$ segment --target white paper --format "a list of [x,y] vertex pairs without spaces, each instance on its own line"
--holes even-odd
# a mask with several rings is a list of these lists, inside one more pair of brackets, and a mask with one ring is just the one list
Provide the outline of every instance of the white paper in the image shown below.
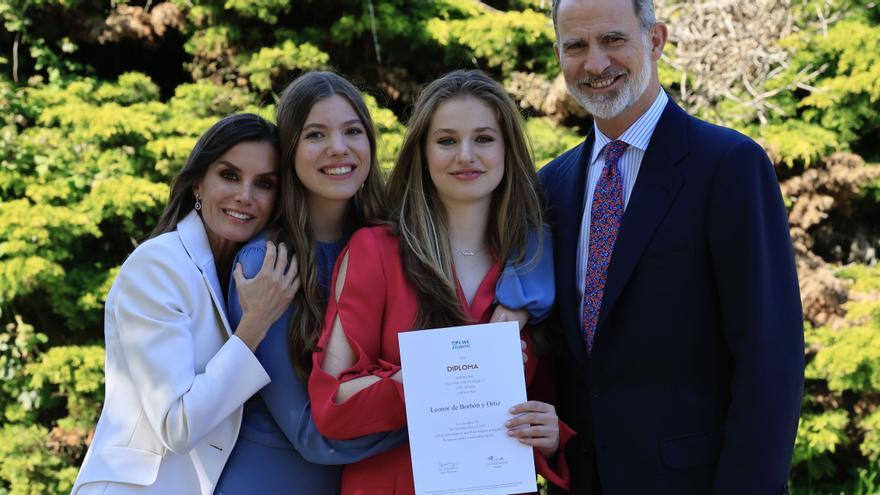
[[405,332],[398,334],[409,436],[416,495],[478,494],[485,495],[502,495],[537,491],[533,452],[532,448],[507,435],[504,423],[512,417],[508,408],[527,400],[518,324],[514,321],[440,329]]

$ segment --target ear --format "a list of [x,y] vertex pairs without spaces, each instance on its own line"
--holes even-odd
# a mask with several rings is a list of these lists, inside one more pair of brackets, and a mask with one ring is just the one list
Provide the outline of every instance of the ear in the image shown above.
[[192,186],[192,191],[195,196],[199,196],[200,194],[200,182],[196,183],[195,182]]
[[658,22],[651,28],[650,36],[651,50],[651,56],[654,61],[659,60],[662,55],[666,43],[668,38],[668,32],[667,27],[664,23]]
[[559,41],[558,40],[553,44],[554,52],[557,61],[561,66],[561,57]]

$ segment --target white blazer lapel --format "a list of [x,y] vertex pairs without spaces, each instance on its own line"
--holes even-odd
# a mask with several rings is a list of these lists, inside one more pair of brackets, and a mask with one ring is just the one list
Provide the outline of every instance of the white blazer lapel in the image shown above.
[[213,255],[201,218],[196,212],[192,211],[182,220],[177,224],[177,230],[182,243],[188,254],[199,268],[203,279],[209,289],[210,294],[228,336],[232,336],[232,330],[228,321],[225,301],[218,278]]

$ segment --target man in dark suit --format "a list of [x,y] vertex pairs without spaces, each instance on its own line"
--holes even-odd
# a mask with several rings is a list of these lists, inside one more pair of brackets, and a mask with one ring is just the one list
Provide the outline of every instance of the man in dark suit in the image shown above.
[[559,367],[559,415],[579,433],[566,450],[574,493],[635,494],[723,494],[752,495],[785,493],[802,394],[804,363],[802,313],[786,213],[772,165],[763,150],[745,135],[695,119],[675,104],[660,87],[656,65],[667,39],[667,27],[655,20],[651,0],[553,0],[553,14],[557,37],[556,51],[571,95],[593,115],[595,124],[583,143],[563,154],[541,170],[554,232],[558,316],[565,344]]

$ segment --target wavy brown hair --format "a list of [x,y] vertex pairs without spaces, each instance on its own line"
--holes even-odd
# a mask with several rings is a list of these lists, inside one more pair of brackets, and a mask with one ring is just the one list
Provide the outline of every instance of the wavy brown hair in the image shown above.
[[301,287],[295,298],[298,309],[295,317],[291,319],[289,330],[289,349],[294,367],[299,377],[305,381],[311,369],[311,354],[317,350],[317,342],[322,330],[327,302],[320,289],[318,282],[315,251],[316,241],[309,219],[307,205],[309,192],[296,174],[294,161],[303,128],[311,109],[317,102],[335,95],[341,96],[349,103],[365,128],[371,151],[370,170],[363,186],[351,201],[349,223],[355,227],[377,223],[385,219],[384,188],[377,157],[376,130],[368,109],[359,91],[343,77],[331,72],[316,71],[304,74],[291,83],[283,92],[277,107],[277,120],[280,134],[281,154],[279,169],[281,184],[280,219],[273,237],[276,241],[285,243],[297,257]]
[[522,262],[529,232],[539,234],[543,219],[537,176],[519,112],[500,84],[478,70],[457,70],[441,77],[424,88],[416,102],[399,156],[389,178],[387,198],[392,229],[399,238],[405,270],[418,295],[419,307],[416,328],[442,327],[469,323],[456,291],[446,214],[430,176],[425,149],[432,117],[441,104],[457,98],[476,98],[494,110],[504,142],[504,168],[502,180],[492,195],[487,234],[489,248],[503,264],[512,258],[516,262]]

